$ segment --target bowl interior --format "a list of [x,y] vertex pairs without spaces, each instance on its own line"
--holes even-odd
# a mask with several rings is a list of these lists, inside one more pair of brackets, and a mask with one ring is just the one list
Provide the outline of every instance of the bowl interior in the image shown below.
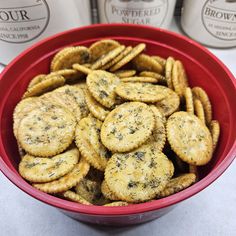
[[[59,49],[69,45],[83,45],[88,46],[92,43],[102,38],[107,37],[115,39],[126,45],[135,45],[143,41],[147,46],[146,53],[150,55],[159,55],[165,58],[171,56],[182,61],[185,67],[191,87],[196,86],[200,86],[205,89],[209,96],[213,107],[213,118],[219,120],[221,127],[221,133],[219,143],[212,160],[208,165],[199,168],[200,176],[202,180],[191,187],[182,192],[186,192],[185,197],[182,195],[174,201],[179,201],[197,192],[208,185],[211,182],[204,182],[206,176],[210,174],[224,161],[235,143],[235,133],[236,127],[235,123],[236,112],[235,85],[232,80],[233,76],[227,70],[219,61],[206,50],[186,38],[168,32],[155,29],[150,27],[124,26],[118,24],[112,26],[102,25],[98,26],[88,27],[67,32],[43,41],[21,55],[10,65],[1,76],[0,85],[0,99],[1,103],[0,110],[0,119],[1,141],[0,146],[2,159],[11,171],[20,179],[17,169],[20,158],[18,154],[17,145],[13,133],[12,127],[13,121],[12,116],[14,108],[21,98],[31,78],[40,73],[49,73],[49,68],[50,62],[53,56]],[[156,200],[156,206],[164,200]],[[32,188],[29,184],[22,180],[27,184],[28,188]],[[106,34],[100,32],[105,29]],[[171,195],[170,200],[173,200]],[[60,199],[58,201],[65,201]],[[38,191],[34,189],[32,191]]]

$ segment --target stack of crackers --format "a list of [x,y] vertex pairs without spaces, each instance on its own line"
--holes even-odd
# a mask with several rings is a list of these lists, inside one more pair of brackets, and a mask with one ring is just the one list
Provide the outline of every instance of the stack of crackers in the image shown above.
[[207,93],[200,87],[190,88],[186,72],[182,62],[172,57],[164,58],[157,55],[151,56],[144,53],[146,46],[143,42],[134,47],[122,45],[117,40],[105,39],[94,43],[88,48],[84,46],[72,46],[64,48],[54,55],[51,61],[49,74],[40,74],[32,78],[26,91],[14,111],[14,121],[13,128],[21,157],[19,168],[19,174],[36,188],[47,193],[79,203],[89,205],[120,206],[145,202],[165,197],[180,191],[195,183],[200,177],[197,167],[207,164],[211,159],[219,138],[220,130],[219,122],[212,119],[212,107]]

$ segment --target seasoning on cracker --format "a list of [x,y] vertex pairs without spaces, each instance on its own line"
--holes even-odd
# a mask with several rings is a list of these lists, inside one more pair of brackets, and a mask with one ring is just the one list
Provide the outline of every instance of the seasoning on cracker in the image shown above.
[[51,105],[43,105],[39,108],[35,108],[30,112],[21,120],[20,125],[18,131],[18,140],[23,149],[30,154],[36,156],[44,156],[46,157],[53,156],[65,150],[72,142],[74,138],[74,134],[76,122],[75,117],[67,110],[59,106]]
[[111,73],[104,71],[100,70],[96,70],[91,73],[87,76],[87,84],[89,91],[94,98],[100,103],[104,106],[108,108],[112,107],[116,102],[116,98],[117,96],[115,92],[115,89],[120,82],[120,79],[115,75]]
[[162,91],[167,88],[165,87],[148,83],[134,82],[136,83],[128,82],[122,82],[116,87],[115,92],[121,97],[127,100],[134,101],[144,102],[153,103],[160,101],[164,99],[165,95]]
[[152,132],[154,128],[155,124],[155,120],[154,115],[151,109],[146,104],[138,102],[131,102],[129,103],[125,103],[119,106],[109,113],[104,122],[101,129],[101,140],[104,145],[110,150],[114,152],[124,152],[132,150],[138,147],[142,144],[148,139]]
[[115,153],[108,162],[107,167],[105,171],[105,180],[110,190],[118,197],[122,200],[128,202],[141,202],[149,200],[155,197],[159,192],[163,190],[170,178],[172,177],[174,170],[173,164],[171,162],[163,153],[157,151],[152,147],[148,145],[145,145],[131,152],[123,153]]
[[168,118],[167,123],[167,137],[171,147],[178,156],[184,161],[190,164],[199,166],[207,164],[211,160],[212,156],[212,140],[211,135],[207,127],[194,115],[181,111],[182,112],[177,112],[173,114]]
[[28,154],[23,157],[19,165],[19,171],[22,177],[26,179],[31,182],[35,182],[39,183],[48,182],[55,180],[71,171],[78,162],[79,158],[79,152],[77,148],[73,148],[73,149],[66,151],[63,153],[50,158],[45,158],[32,156]]

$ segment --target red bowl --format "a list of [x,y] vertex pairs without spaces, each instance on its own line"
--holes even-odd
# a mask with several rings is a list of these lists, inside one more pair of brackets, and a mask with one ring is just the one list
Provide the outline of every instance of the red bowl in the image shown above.
[[[205,188],[221,175],[231,163],[235,157],[236,153],[236,143],[235,139],[236,135],[236,81],[234,77],[224,65],[213,55],[208,50],[191,40],[183,36],[168,31],[145,26],[118,24],[102,25],[94,25],[76,29],[55,35],[42,41],[25,51],[12,62],[3,72],[0,77],[0,169],[15,185],[33,197],[61,210],[66,214],[81,221],[100,224],[116,224],[120,225],[135,224],[151,220],[159,217],[171,210],[173,206],[197,193]],[[20,158],[17,151],[16,141],[13,135],[12,126],[13,122],[12,117],[14,107],[19,101],[26,88],[28,83],[32,77],[40,73],[48,73],[50,61],[55,53],[60,49],[69,45],[90,45],[91,43],[105,37],[116,39],[125,44],[132,45],[142,42],[146,43],[147,47],[147,53],[151,55],[156,54],[165,57],[172,56],[181,60],[185,66],[191,86],[201,86],[206,90],[211,100],[214,110],[214,119],[220,120],[221,128],[221,134],[218,146],[213,159],[208,165],[200,168],[200,181],[185,190],[166,198],[145,203],[121,207],[88,206],[75,203],[52,196],[35,189],[18,174],[17,168]]]

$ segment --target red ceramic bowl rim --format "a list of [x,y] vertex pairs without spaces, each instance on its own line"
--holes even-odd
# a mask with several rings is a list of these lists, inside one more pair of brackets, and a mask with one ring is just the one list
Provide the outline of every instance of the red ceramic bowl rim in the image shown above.
[[[188,188],[180,192],[165,198],[145,203],[130,205],[129,206],[117,207],[89,206],[76,203],[61,199],[50,195],[35,189],[6,165],[2,158],[0,158],[0,169],[8,179],[22,190],[33,197],[50,205],[67,211],[91,215],[105,215],[109,216],[122,215],[128,215],[142,213],[150,211],[153,211],[170,206],[186,199],[199,192],[205,188],[218,178],[229,166],[233,161],[236,155],[236,140],[224,160],[210,173],[200,181]],[[157,30],[175,37],[179,38],[184,41],[187,41],[207,54],[223,68],[232,82],[236,92],[236,81],[233,75],[223,63],[215,56],[204,47],[192,40],[179,34],[162,29],[158,29],[150,26],[139,25],[121,24],[109,24],[110,27],[116,26],[123,27],[136,27],[137,29],[144,28],[149,28],[152,30]],[[33,45],[18,56],[6,67],[0,76],[0,80],[8,70],[13,67],[16,61],[21,60],[22,57],[34,48],[49,41],[54,38],[82,29],[91,28],[98,28],[108,25],[106,24],[99,24],[95,25],[92,25],[70,30],[51,36]],[[0,149],[2,150],[2,154],[7,160],[7,156],[4,150],[2,142],[0,142]]]

